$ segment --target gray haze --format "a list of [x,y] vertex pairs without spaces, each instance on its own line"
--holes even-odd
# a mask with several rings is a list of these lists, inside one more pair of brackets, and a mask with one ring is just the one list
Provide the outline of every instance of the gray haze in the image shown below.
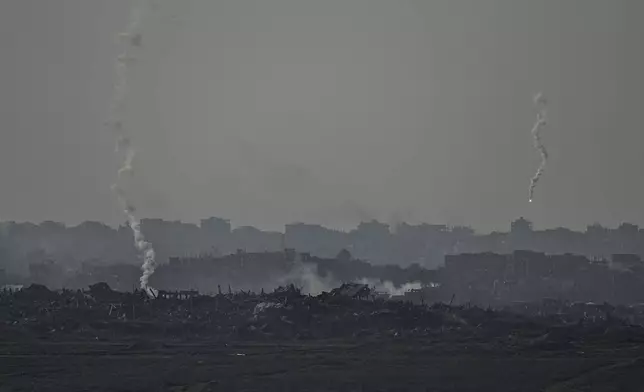
[[[644,44],[644,2],[637,0],[241,0],[162,0],[167,6],[153,15],[144,38],[145,51],[132,75],[129,121],[139,153],[131,192],[142,216],[194,221],[212,214],[232,219],[236,223],[275,229],[295,220],[341,227],[372,218],[472,225],[479,230],[506,228],[509,221],[522,214],[541,226],[580,226],[597,221],[611,226],[623,221],[644,224],[644,152]],[[0,220],[57,220],[73,223],[90,219],[116,223],[125,221],[109,188],[118,167],[112,134],[104,127],[114,78],[113,63],[119,49],[115,36],[127,24],[128,2],[113,0],[3,0],[0,4]],[[540,158],[533,148],[530,132],[536,115],[531,96],[541,90],[549,99],[549,124],[542,135],[551,157],[532,204],[527,201],[527,187]]]

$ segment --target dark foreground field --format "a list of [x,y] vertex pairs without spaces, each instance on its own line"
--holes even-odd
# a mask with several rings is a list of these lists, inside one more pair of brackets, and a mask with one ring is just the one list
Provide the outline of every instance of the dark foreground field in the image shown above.
[[638,358],[644,357],[644,348],[634,344],[606,347],[578,347],[573,350],[522,349],[512,350],[487,342],[464,339],[447,341],[425,339],[407,341],[387,339],[386,341],[291,343],[280,344],[252,343],[236,344],[135,341],[129,342],[42,342],[2,343],[0,351],[0,391],[203,391],[522,391],[644,391],[644,362]]
[[85,291],[53,291],[35,285],[15,293],[0,294],[0,391],[181,391],[185,392],[226,391],[551,391],[644,391],[644,331],[636,308],[617,308],[604,304],[522,306],[522,311],[483,309],[474,306],[422,305],[371,298],[361,285],[346,285],[318,296],[306,296],[293,287],[281,288],[267,294],[237,293],[202,296],[191,294],[182,298],[168,294],[153,299],[141,292],[119,293],[102,284]]

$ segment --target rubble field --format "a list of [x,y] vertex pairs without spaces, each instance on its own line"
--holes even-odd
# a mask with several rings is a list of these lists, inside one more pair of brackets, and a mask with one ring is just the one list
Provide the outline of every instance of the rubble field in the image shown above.
[[580,311],[578,306],[537,309],[533,312],[484,309],[475,306],[423,305],[377,298],[366,285],[348,284],[317,296],[304,295],[292,285],[267,293],[236,292],[204,297],[195,292],[155,292],[152,297],[143,292],[119,293],[100,283],[84,291],[51,291],[37,284],[16,292],[5,292],[0,295],[0,391],[434,391],[644,391],[644,328],[618,316],[610,305],[592,306],[593,311]]

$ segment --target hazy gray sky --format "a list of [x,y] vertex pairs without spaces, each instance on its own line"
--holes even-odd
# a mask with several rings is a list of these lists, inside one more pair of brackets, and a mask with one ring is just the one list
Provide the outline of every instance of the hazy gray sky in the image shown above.
[[[523,214],[541,226],[582,226],[596,221],[613,226],[623,220],[644,224],[644,45],[643,0],[163,0],[144,31],[144,51],[131,76],[129,122],[139,154],[131,192],[141,215],[193,221],[213,214],[265,228],[281,228],[285,222],[304,221],[343,227],[370,218],[472,225],[481,230],[505,228],[510,220]],[[102,125],[107,116],[114,78],[114,60],[120,49],[115,36],[127,23],[128,2],[113,0],[3,0],[0,5],[0,220],[59,220],[72,223],[90,219],[116,223],[124,220],[109,189],[117,168],[113,135]],[[531,96],[541,90],[548,96],[550,123],[542,135],[551,157],[532,204],[526,202],[529,180],[540,161],[529,134],[536,115]]]

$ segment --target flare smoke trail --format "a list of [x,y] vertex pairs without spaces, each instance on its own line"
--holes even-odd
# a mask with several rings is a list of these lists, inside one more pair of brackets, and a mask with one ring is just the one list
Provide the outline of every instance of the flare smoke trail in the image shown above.
[[126,45],[124,52],[118,56],[116,64],[116,83],[114,89],[109,126],[117,137],[116,153],[124,154],[124,160],[118,172],[116,181],[111,187],[127,217],[128,223],[133,232],[136,249],[140,252],[143,258],[142,273],[140,280],[140,287],[148,292],[152,291],[148,285],[149,277],[154,273],[156,266],[155,252],[151,244],[145,238],[141,230],[139,219],[135,215],[136,209],[130,202],[124,189],[119,185],[124,175],[133,175],[133,163],[136,153],[125,128],[125,114],[128,83],[128,75],[129,67],[135,62],[137,53],[143,45],[141,28],[144,15],[154,4],[147,0],[135,0],[130,15],[129,23],[125,32],[119,35]]
[[541,139],[541,131],[547,124],[547,113],[546,109],[547,101],[541,92],[534,97],[534,103],[537,107],[538,111],[537,115],[537,119],[531,131],[533,137],[535,149],[540,153],[541,158],[541,162],[535,174],[531,179],[529,190],[529,202],[532,202],[535,188],[543,173],[548,159],[548,153]]

